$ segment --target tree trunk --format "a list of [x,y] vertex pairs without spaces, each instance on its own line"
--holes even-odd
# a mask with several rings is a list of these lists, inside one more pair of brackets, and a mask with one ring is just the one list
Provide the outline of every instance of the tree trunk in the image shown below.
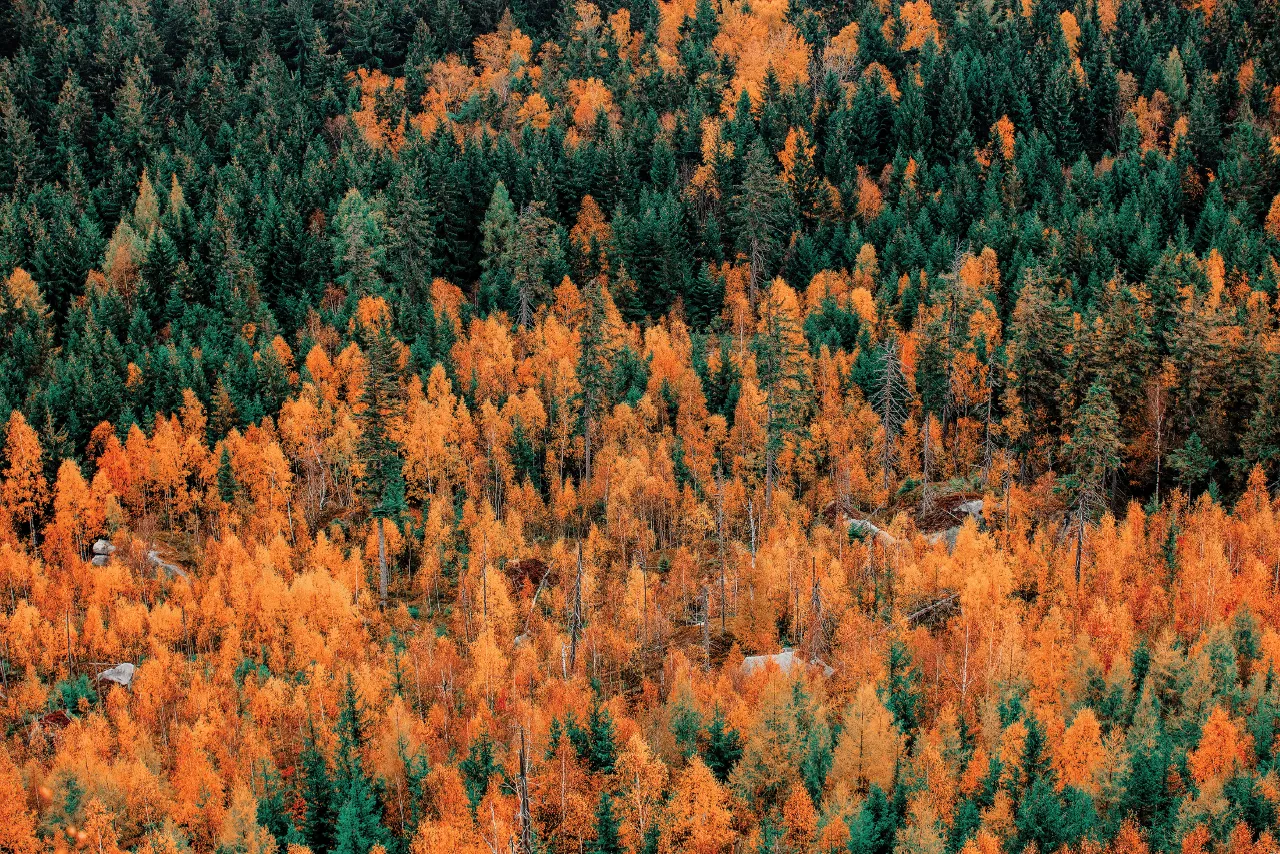
[[569,668],[570,672],[576,672],[576,657],[582,617],[581,612],[581,595],[582,573],[583,572],[581,542],[579,541],[577,551],[577,572],[574,591],[573,608],[571,613],[570,624],[571,631]]
[[379,566],[379,593],[382,606],[385,607],[387,602],[389,575],[386,553],[385,521],[383,517],[378,517],[378,544]]
[[1085,522],[1083,511],[1080,511],[1077,520],[1078,526],[1078,530],[1074,572],[1076,585],[1078,594],[1081,580],[1082,553]]

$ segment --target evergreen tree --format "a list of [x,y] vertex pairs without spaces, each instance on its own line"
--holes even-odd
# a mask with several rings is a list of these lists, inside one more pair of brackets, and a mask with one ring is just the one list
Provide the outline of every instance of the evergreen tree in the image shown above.
[[1090,387],[1081,405],[1075,413],[1075,428],[1069,444],[1068,455],[1072,468],[1071,473],[1064,480],[1064,487],[1071,495],[1077,534],[1075,572],[1077,586],[1080,581],[1081,562],[1085,525],[1105,506],[1106,496],[1104,491],[1107,479],[1118,469],[1120,462],[1119,416],[1107,386],[1095,381]]
[[581,425],[584,449],[584,464],[583,483],[589,483],[591,479],[592,449],[592,433],[597,411],[605,405],[609,379],[607,361],[609,357],[609,333],[607,327],[606,307],[602,281],[596,277],[588,286],[586,294],[586,315],[580,329],[579,353],[577,372],[580,388],[579,396]]
[[366,736],[364,714],[352,677],[348,674],[337,725],[338,745],[335,757],[335,771],[332,786],[332,804],[331,811],[334,816],[334,838],[332,851],[336,854],[368,854],[372,846],[384,843],[386,835],[381,823],[377,789],[363,768],[362,753]]
[[361,417],[361,433],[358,448],[365,470],[359,484],[361,495],[378,527],[379,593],[383,605],[387,602],[389,580],[385,528],[386,520],[396,520],[405,509],[405,485],[403,475],[403,461],[397,446],[390,434],[388,422],[398,416],[402,404],[398,378],[397,344],[383,322],[366,328],[364,333],[368,371],[360,399],[364,407]]
[[473,817],[488,789],[490,779],[499,769],[494,750],[494,742],[487,732],[481,732],[471,743],[466,757],[457,765],[461,772],[468,801]]
[[303,748],[299,760],[301,787],[300,794],[305,807],[305,818],[303,823],[302,834],[306,844],[313,852],[330,851],[334,841],[336,816],[333,810],[334,787],[325,758],[316,745],[313,731],[309,730],[304,736]]
[[707,728],[706,746],[703,754],[704,760],[708,767],[722,783],[727,781],[742,754],[741,739],[736,729],[728,726],[721,709],[717,704],[711,721]]
[[783,206],[783,190],[774,170],[773,160],[762,139],[756,139],[746,153],[743,181],[733,199],[731,217],[739,235],[739,247],[750,262],[750,297],[753,305],[756,301],[758,292],[768,280],[773,258],[779,244],[784,219]]
[[587,843],[585,849],[590,854],[621,854],[624,850],[619,836],[620,822],[613,812],[613,800],[607,792],[601,792],[599,803],[595,812],[595,838]]

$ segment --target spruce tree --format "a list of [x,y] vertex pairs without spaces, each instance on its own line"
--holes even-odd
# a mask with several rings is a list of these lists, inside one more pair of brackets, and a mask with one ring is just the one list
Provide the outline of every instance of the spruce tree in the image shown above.
[[587,843],[585,847],[587,854],[621,854],[624,850],[619,836],[620,820],[614,815],[613,800],[607,792],[601,792],[599,803],[595,812],[595,838]]
[[379,592],[381,602],[385,605],[388,593],[389,573],[386,551],[385,523],[389,519],[395,521],[405,510],[405,484],[403,474],[403,461],[398,447],[391,437],[388,422],[399,415],[402,404],[398,378],[398,358],[396,344],[385,323],[377,323],[373,328],[363,327],[368,370],[360,400],[365,408],[360,416],[362,429],[357,448],[364,466],[364,473],[359,482],[360,495],[376,522],[378,530]]
[[313,730],[309,728],[304,736],[303,749],[299,758],[300,793],[305,809],[302,835],[307,846],[314,852],[328,852],[333,844],[335,829],[335,816],[333,808],[334,787],[325,758],[316,744]]
[[580,387],[579,398],[581,427],[584,446],[584,464],[583,483],[589,483],[591,478],[592,452],[592,433],[597,413],[605,405],[610,380],[607,363],[610,353],[605,301],[602,280],[597,276],[588,286],[586,294],[586,314],[580,329],[579,354],[577,365],[577,375]]
[[337,725],[338,745],[335,756],[331,814],[335,816],[333,848],[334,854],[368,854],[372,847],[385,841],[386,834],[381,822],[376,788],[364,769],[362,755],[365,739],[364,713],[352,677],[348,674]]

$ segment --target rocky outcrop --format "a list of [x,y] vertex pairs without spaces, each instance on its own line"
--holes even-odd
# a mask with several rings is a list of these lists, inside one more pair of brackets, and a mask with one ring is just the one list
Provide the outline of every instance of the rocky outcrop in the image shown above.
[[98,673],[96,677],[98,681],[109,682],[129,688],[136,671],[135,665],[128,662],[122,662],[108,669]]

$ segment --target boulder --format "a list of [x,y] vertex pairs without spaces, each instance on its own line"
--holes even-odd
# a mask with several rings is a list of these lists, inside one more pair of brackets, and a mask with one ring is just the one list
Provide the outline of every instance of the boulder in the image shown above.
[[846,517],[846,523],[849,531],[862,533],[878,542],[883,546],[895,545],[897,541],[895,537],[868,520]]
[[124,687],[129,687],[135,674],[136,668],[133,663],[123,662],[97,674],[97,680],[102,681],[115,683]]
[[822,668],[824,676],[831,676],[834,672],[833,668],[816,658],[807,662],[793,649],[788,648],[777,654],[748,656],[743,659],[740,670],[742,674],[748,675],[773,663],[783,672],[790,672],[796,665],[810,665]]
[[92,551],[94,555],[104,556],[113,554],[116,550],[115,546],[105,539],[99,539],[92,545]]
[[188,577],[188,573],[183,569],[175,564],[164,561],[157,550],[150,550],[147,555],[150,562],[155,566],[165,571],[171,577],[179,576],[184,578]]

